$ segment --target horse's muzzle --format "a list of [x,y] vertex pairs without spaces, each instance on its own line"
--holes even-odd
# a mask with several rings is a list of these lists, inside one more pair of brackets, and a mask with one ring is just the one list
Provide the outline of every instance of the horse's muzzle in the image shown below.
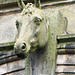
[[27,52],[26,54],[26,44],[24,43],[21,45],[16,45],[14,46],[15,52],[16,55],[20,58],[26,58],[28,54]]

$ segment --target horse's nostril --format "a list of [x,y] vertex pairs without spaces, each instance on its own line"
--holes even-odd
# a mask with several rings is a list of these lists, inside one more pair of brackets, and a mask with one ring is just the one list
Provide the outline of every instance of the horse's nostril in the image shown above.
[[25,49],[26,48],[26,44],[24,43],[23,42],[22,49]]

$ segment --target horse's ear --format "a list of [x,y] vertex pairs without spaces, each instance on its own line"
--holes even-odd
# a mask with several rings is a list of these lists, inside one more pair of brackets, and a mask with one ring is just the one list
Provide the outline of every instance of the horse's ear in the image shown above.
[[41,7],[40,0],[34,0],[34,3],[36,7],[41,9]]
[[22,0],[18,0],[18,5],[21,9],[22,11],[25,7],[25,5],[23,1]]

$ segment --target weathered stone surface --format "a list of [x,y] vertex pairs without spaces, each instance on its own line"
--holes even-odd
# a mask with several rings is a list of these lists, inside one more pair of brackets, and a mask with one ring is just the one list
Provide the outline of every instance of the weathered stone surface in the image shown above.
[[1,16],[0,17],[0,43],[9,42],[14,41],[16,36],[17,30],[16,29],[15,22],[18,16],[18,14],[11,14],[13,15]]
[[17,0],[0,0],[0,4],[4,4],[8,3],[17,2]]
[[5,65],[0,65],[0,74],[7,73],[8,67],[7,69],[7,64],[3,64]]
[[[2,74],[9,73],[12,75],[16,75],[18,73],[14,72],[16,73],[12,74],[11,73],[12,72],[16,70],[22,69],[25,68],[25,60],[24,59],[22,60],[16,61],[6,64],[0,65],[0,74]],[[24,72],[18,72],[21,74],[25,74],[25,69]],[[10,58],[11,58],[11,57],[10,56]]]
[[67,28],[66,29],[69,34],[74,33],[75,33],[75,21],[74,23],[75,17],[73,16],[75,16],[74,12],[75,14],[75,9],[74,11],[75,7],[75,4],[72,4],[70,5],[59,6],[57,7],[47,8],[44,10],[52,10],[50,11],[54,10],[57,11],[55,10],[60,10],[61,13],[67,18],[68,22]]
[[68,43],[64,42],[66,43],[59,43],[57,46],[58,51],[60,49],[67,49],[65,50],[70,49],[75,49],[75,42],[66,42]]
[[69,55],[59,55],[57,56],[57,60],[56,64],[57,64],[60,65],[58,64],[65,65],[63,64],[68,65],[75,65],[75,55],[71,55],[73,54]]
[[9,66],[7,66],[8,70],[8,72],[13,71],[19,69],[25,68],[25,60],[18,60],[20,61],[15,61],[11,63],[6,64]]
[[60,73],[55,75],[75,75],[75,74],[69,73],[65,74],[67,73]]
[[57,66],[56,71],[57,72],[66,72],[69,73],[67,72],[71,73],[73,72],[74,74],[75,72],[75,66]]
[[5,74],[8,75],[25,75],[25,70],[21,70],[23,71],[13,72],[15,73]]
[[[57,52],[58,54],[75,54],[75,42],[68,42],[68,39],[67,42],[64,41],[65,43],[60,43],[57,45]],[[68,42],[68,43],[67,42]]]

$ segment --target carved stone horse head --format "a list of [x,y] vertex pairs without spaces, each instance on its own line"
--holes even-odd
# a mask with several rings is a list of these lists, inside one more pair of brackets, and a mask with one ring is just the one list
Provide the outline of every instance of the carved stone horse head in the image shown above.
[[18,57],[23,58],[27,57],[28,54],[35,51],[36,50],[45,46],[47,42],[48,38],[48,33],[47,35],[48,32],[46,31],[48,31],[46,23],[46,17],[44,11],[42,11],[39,7],[41,6],[36,6],[35,4],[29,3],[26,5],[25,6],[23,2],[22,2],[18,4],[21,4],[22,7],[20,8],[23,9],[23,10],[20,15],[18,19],[16,21],[16,25],[18,32],[17,36],[18,40],[17,38],[14,48],[15,49],[15,53],[16,53]]

